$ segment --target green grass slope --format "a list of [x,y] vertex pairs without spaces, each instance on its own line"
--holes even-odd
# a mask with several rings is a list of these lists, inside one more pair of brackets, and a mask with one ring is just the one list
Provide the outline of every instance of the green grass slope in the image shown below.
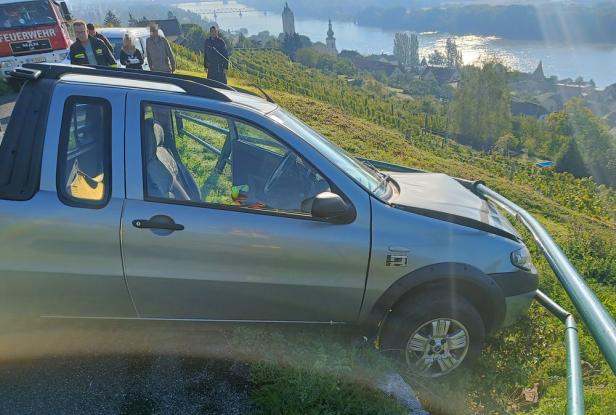
[[[282,54],[271,51],[236,51],[232,58],[237,68],[231,72],[231,83],[241,87],[257,80],[276,101],[351,154],[448,174],[469,179],[479,179],[527,209],[546,227],[612,315],[616,315],[616,192],[587,179],[577,179],[570,175],[539,171],[526,161],[487,155],[421,132],[426,113],[422,103],[400,99],[377,87],[356,88],[339,79],[291,62]],[[564,412],[566,400],[566,379],[564,335],[561,323],[538,305],[534,305],[527,320],[509,329],[500,332],[490,340],[476,368],[462,378],[444,382],[431,382],[409,379],[417,389],[424,404],[436,414],[529,412],[539,414],[560,414]],[[583,361],[587,414],[616,413],[616,380],[577,314],[580,327],[580,341]],[[575,310],[546,262],[535,247],[529,234],[521,229],[532,252],[540,275],[540,288],[568,310]],[[198,55],[178,49],[179,68],[202,74]],[[538,404],[527,404],[519,397],[522,389],[539,383],[540,398]]]

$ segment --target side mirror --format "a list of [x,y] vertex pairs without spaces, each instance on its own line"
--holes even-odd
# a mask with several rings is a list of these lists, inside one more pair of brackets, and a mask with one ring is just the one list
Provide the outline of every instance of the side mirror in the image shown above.
[[311,215],[316,218],[322,219],[332,223],[342,224],[351,222],[355,217],[355,211],[353,207],[346,202],[337,194],[330,192],[322,192],[316,196],[312,202],[311,211]]

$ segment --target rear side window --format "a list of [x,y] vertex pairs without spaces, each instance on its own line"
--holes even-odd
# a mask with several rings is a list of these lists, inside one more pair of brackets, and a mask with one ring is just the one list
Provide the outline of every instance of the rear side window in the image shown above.
[[49,103],[54,80],[42,79],[35,83],[29,82],[23,87],[10,118],[5,134],[0,134],[0,199],[16,200],[23,201],[31,199],[39,189],[42,153],[49,109]]
[[111,108],[108,101],[96,98],[72,97],[67,100],[64,107],[59,149],[57,180],[58,193],[62,201],[71,206],[97,208],[105,206],[110,196],[111,173],[110,162],[111,138]]

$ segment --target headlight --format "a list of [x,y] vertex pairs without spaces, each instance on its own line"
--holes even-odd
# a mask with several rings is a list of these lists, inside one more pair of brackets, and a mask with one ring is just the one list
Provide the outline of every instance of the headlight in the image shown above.
[[10,61],[6,61],[4,62],[0,62],[0,68],[9,68],[13,66],[11,62]]
[[512,252],[510,256],[512,264],[517,267],[524,270],[529,271],[532,269],[532,263],[530,254],[526,246]]

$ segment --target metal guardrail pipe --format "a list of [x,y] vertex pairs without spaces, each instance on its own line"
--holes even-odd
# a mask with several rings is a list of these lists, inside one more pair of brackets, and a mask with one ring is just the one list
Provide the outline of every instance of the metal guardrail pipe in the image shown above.
[[[198,125],[208,128],[220,133],[225,134],[229,134],[229,130],[218,126],[208,122],[185,114],[186,113],[179,112],[176,116],[183,120],[187,120],[193,122]],[[285,150],[287,149],[284,146],[277,143],[275,141],[258,138],[245,135],[240,135],[239,138],[244,141],[254,144],[259,144],[270,147]],[[181,128],[185,132],[187,132],[185,128]],[[192,137],[196,137],[193,133]],[[202,139],[200,142],[204,143]]]
[[180,134],[182,134],[186,135],[190,138],[194,140],[196,142],[202,145],[212,152],[216,154],[217,155],[221,155],[221,151],[215,147],[198,137],[194,134],[190,132],[183,128],[178,130]]
[[584,414],[584,410],[583,385],[581,363],[577,328],[574,317],[540,290],[537,290],[535,299],[549,311],[563,322],[565,326],[565,341],[567,357],[567,414],[572,415],[579,415]]
[[[533,236],[549,263],[599,347],[614,374],[616,374],[616,323],[564,254],[545,229],[536,219],[525,210],[480,182],[476,182],[473,186],[476,193],[489,199],[523,222]],[[572,346],[577,347],[577,342]]]
[[197,118],[193,117],[182,112],[181,111],[178,115],[182,118],[193,122],[199,125],[206,127],[223,134],[229,134],[229,129],[224,128],[208,122],[204,120]]

